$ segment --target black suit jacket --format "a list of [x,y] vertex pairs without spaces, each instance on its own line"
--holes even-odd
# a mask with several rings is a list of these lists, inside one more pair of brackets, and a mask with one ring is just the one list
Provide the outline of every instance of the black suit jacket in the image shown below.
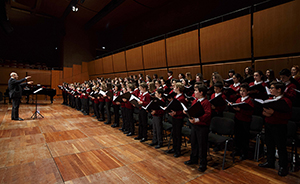
[[26,85],[26,83],[21,83],[27,80],[25,78],[20,80],[17,80],[13,78],[10,78],[8,82],[9,96],[11,98],[21,98],[22,96],[22,87]]

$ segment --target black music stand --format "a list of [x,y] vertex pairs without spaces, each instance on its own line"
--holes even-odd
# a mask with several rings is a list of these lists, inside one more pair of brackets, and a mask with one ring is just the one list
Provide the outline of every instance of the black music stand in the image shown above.
[[31,117],[31,118],[36,119],[37,119],[37,115],[39,115],[43,118],[44,118],[41,113],[37,110],[37,97],[38,91],[39,93],[42,89],[43,91],[43,88],[40,88],[38,89],[32,93],[36,94],[36,110],[32,116]]

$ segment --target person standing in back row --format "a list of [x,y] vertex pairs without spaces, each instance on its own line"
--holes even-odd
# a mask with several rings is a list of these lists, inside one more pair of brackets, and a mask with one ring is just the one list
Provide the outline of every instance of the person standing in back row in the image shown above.
[[23,82],[32,77],[30,76],[28,76],[20,80],[16,80],[18,79],[18,74],[14,72],[13,71],[10,75],[11,78],[9,79],[8,83],[9,93],[9,97],[13,100],[12,105],[13,105],[12,109],[11,120],[23,121],[23,119],[19,117],[19,108],[20,102],[22,95],[22,87],[23,87],[27,84],[31,84],[34,82],[32,81],[21,83]]

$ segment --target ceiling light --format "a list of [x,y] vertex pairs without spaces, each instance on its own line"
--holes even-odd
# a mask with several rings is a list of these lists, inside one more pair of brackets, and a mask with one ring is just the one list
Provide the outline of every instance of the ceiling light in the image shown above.
[[77,12],[78,11],[78,7],[74,6],[72,6],[72,10],[73,12]]

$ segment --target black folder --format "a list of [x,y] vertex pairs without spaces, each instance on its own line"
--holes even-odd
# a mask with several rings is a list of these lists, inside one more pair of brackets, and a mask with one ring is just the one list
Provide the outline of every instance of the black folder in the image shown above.
[[193,118],[197,118],[203,116],[205,113],[203,106],[201,105],[201,101],[200,103],[199,101],[194,104],[194,105],[187,109],[185,105],[181,103],[181,104],[183,107],[189,119]]
[[129,100],[131,96],[130,92],[127,92],[125,93],[121,95],[120,95],[114,99],[115,102],[119,102],[121,103],[124,101],[122,99],[124,98],[128,100]]
[[250,76],[246,78],[240,83],[248,83],[248,84],[252,82],[254,82],[254,77],[252,76]]
[[140,101],[136,96],[132,95],[131,96],[129,100],[130,103],[134,105],[134,106],[139,108],[139,107],[143,106],[139,104],[138,101]]
[[220,95],[210,100],[210,103],[216,107],[218,107],[226,105],[226,103],[224,99],[222,98],[222,94],[220,94]]
[[109,98],[110,97],[111,100],[113,97],[113,93],[111,91],[107,91],[106,94]]
[[264,100],[258,99],[254,99],[254,105],[258,107],[263,107],[268,109],[270,108],[274,110],[274,111],[283,112],[290,112],[291,110],[291,109],[284,99],[272,99]]
[[168,105],[169,106],[165,107],[161,108],[167,112],[171,112],[172,110],[175,111],[182,111],[183,109],[182,104],[181,106],[181,101],[180,103],[177,99],[173,99]]
[[165,105],[165,103],[157,98],[155,98],[145,107],[141,107],[144,109],[148,111],[155,110],[162,110],[162,109],[161,107]]
[[257,90],[262,93],[265,93],[266,92],[266,88],[260,83],[261,84],[257,84],[249,87],[249,91],[253,90]]
[[[248,104],[249,103],[244,102],[241,102],[237,103],[232,103],[232,104],[230,103],[228,104],[232,107],[239,107],[240,109],[247,110],[253,110],[253,107]],[[228,100],[227,102],[229,102]]]
[[195,97],[186,95],[185,93],[184,95],[186,99],[187,97],[188,101],[192,101],[196,99]]
[[177,94],[175,92],[171,92],[173,93],[164,94],[167,99],[174,98]]
[[223,83],[233,84],[234,82],[233,83],[233,78],[229,78],[229,79],[222,80],[225,82]]
[[227,95],[236,94],[238,91],[233,90],[231,87],[223,87],[223,89],[226,94]]

